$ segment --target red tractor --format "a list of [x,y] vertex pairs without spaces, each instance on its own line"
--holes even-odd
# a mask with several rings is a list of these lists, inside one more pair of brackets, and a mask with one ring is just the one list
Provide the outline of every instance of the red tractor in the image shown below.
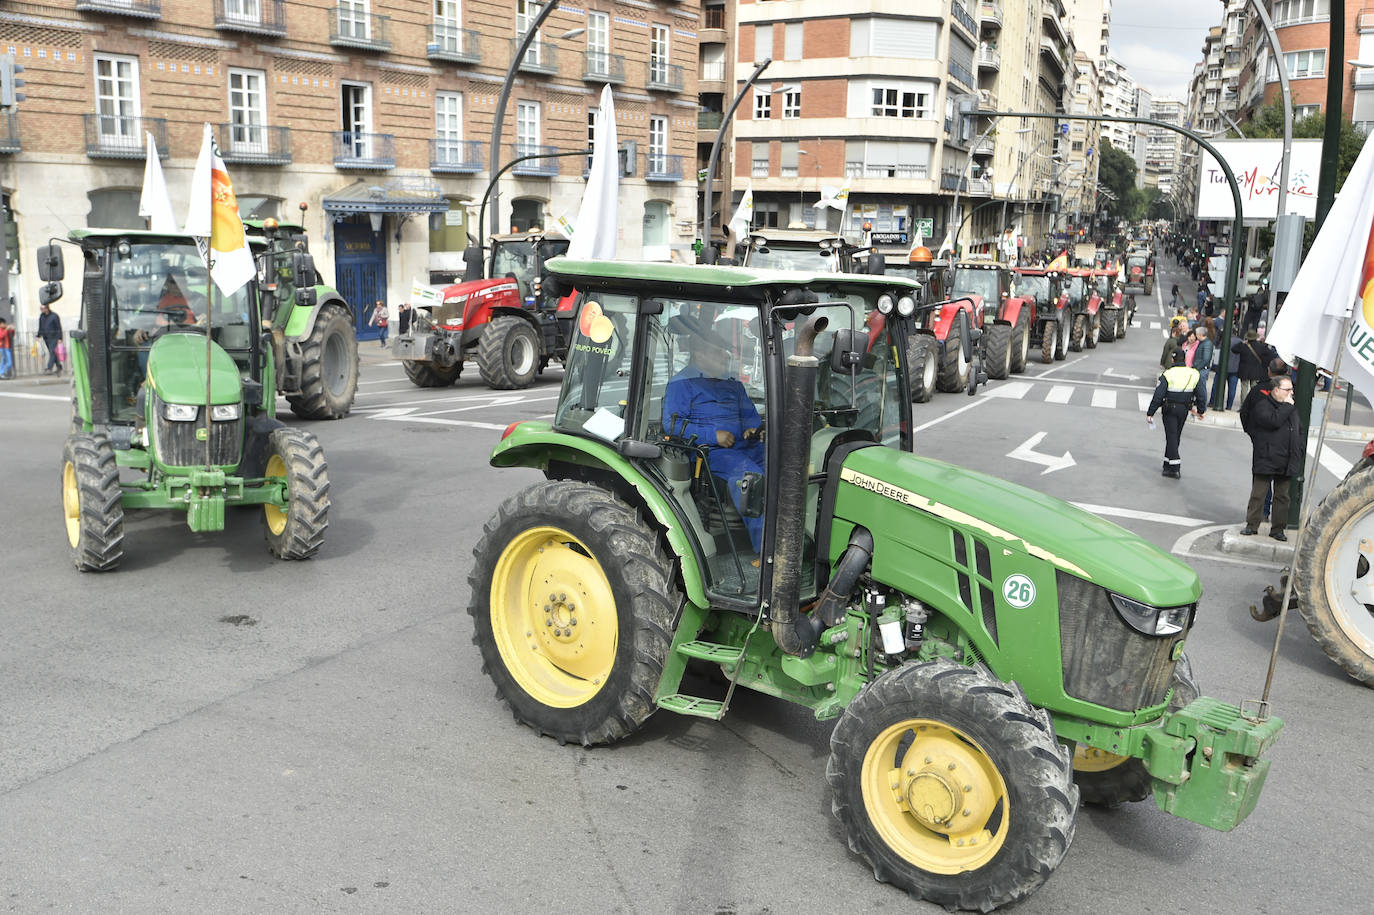
[[1117,282],[1117,269],[1110,264],[1092,271],[1092,282],[1096,295],[1101,299],[1099,327],[1101,341],[1110,342],[1125,337],[1134,307],[1134,297],[1124,297],[1121,289]]
[[928,402],[936,389],[945,392],[960,392],[968,389],[973,363],[969,355],[972,343],[981,334],[984,322],[983,301],[950,292],[949,264],[934,261],[928,248],[918,247],[910,254],[910,262],[906,267],[885,265],[884,273],[912,277],[924,287],[926,301],[940,304],[917,313],[908,351],[911,398],[917,402]]
[[1012,273],[1005,264],[992,260],[967,260],[955,263],[950,297],[970,296],[976,300],[982,313],[983,339],[983,364],[989,377],[995,379],[1006,379],[1011,373],[1025,372],[1035,311],[1033,300],[1023,295],[1012,295]]
[[567,251],[568,243],[563,237],[534,233],[493,236],[488,278],[466,281],[443,288],[441,305],[428,313],[418,313],[408,333],[397,337],[393,347],[411,381],[419,387],[444,387],[459,378],[465,360],[475,360],[484,382],[493,389],[526,388],[551,360],[565,358],[575,312],[573,294],[560,299],[542,294],[544,262]]
[[1154,278],[1154,260],[1152,252],[1147,249],[1133,248],[1128,253],[1125,260],[1124,293],[1142,293],[1148,295],[1153,292]]
[[1047,363],[1065,358],[1068,350],[1072,314],[1067,296],[1062,288],[1063,276],[1060,271],[1052,271],[1042,267],[1018,267],[1013,270],[1013,294],[1035,301],[1034,321],[1031,331],[1031,344],[1040,343],[1042,362]]
[[1093,283],[1093,270],[1085,268],[1073,268],[1065,272],[1063,286],[1072,313],[1069,349],[1075,352],[1096,347],[1100,335],[1101,325],[1100,311],[1103,300]]

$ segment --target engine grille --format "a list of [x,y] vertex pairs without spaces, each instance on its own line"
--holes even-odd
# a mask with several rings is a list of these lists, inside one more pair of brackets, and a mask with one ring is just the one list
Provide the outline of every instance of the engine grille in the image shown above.
[[[155,437],[158,457],[165,464],[171,466],[203,466],[206,462],[206,444],[196,438],[196,432],[204,423],[204,407],[199,408],[196,421],[169,421],[164,419],[160,400],[156,405]],[[240,420],[216,421],[211,423],[209,452],[211,465],[219,467],[235,466],[239,463],[243,436],[242,424]]]
[[1130,628],[1116,612],[1105,589],[1059,570],[1057,574],[1062,668],[1065,692],[1072,697],[1121,711],[1134,711],[1163,703],[1170,686],[1174,666],[1173,647],[1186,636],[1186,631],[1170,637],[1148,637]]

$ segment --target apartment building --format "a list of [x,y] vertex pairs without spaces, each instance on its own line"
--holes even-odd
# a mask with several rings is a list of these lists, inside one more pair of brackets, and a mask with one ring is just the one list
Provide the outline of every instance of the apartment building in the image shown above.
[[[1125,118],[1148,117],[1151,94],[1132,79],[1124,63],[1109,57],[1099,79],[1103,115]],[[1103,122],[1101,134],[1115,148],[1132,156],[1136,164],[1136,187],[1143,187],[1145,170],[1146,130],[1144,125],[1116,122]]]
[[[0,52],[13,52],[25,69],[27,99],[0,133],[0,185],[16,217],[23,252],[74,227],[144,227],[138,206],[147,131],[154,135],[175,210],[184,213],[204,122],[211,122],[246,216],[304,217],[318,268],[357,307],[360,335],[367,335],[362,306],[382,297],[404,298],[413,280],[443,281],[461,270],[461,249],[478,231],[477,212],[487,188],[494,111],[519,39],[528,32],[542,7],[530,0],[33,0],[0,4]],[[492,203],[502,229],[550,225],[561,215],[574,216],[583,191],[593,119],[602,85],[613,85],[619,136],[630,176],[622,180],[620,252],[629,257],[690,258],[697,187],[682,165],[693,160],[697,133],[697,39],[702,17],[699,0],[591,0],[551,12],[514,77],[496,159],[501,166],[531,154],[502,177]],[[27,268],[14,281],[21,313],[31,324],[37,301],[35,272]]]
[[[1062,199],[1060,210],[1064,217],[1059,224],[1081,229],[1091,223],[1097,208],[1097,181],[1103,123],[1096,121],[1068,120],[1069,131],[1060,144],[1060,159],[1043,189],[1046,194],[1057,194]],[[1072,83],[1069,88],[1069,114],[1098,114],[1100,110],[1101,90],[1096,62],[1097,55],[1081,51],[1074,54]]]
[[[1151,126],[1147,134],[1145,186],[1157,187],[1167,197],[1174,189],[1178,170],[1183,166],[1194,167],[1197,153],[1184,150],[1182,134],[1164,128]],[[1185,118],[1185,104],[1181,100],[1165,97],[1152,99],[1149,118],[1182,126]]]

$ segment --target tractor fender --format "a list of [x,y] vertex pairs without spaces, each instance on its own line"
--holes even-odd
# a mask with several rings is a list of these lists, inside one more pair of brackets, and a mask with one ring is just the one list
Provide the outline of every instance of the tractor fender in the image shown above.
[[981,296],[971,295],[955,299],[940,307],[940,313],[931,330],[939,341],[947,340],[958,314],[965,311],[969,312],[970,325],[976,327],[980,324],[975,317],[981,313],[982,305]]
[[1096,294],[1089,297],[1086,308],[1086,312],[1091,315],[1096,315],[1101,307],[1101,298]]
[[614,488],[621,496],[631,496],[662,529],[669,548],[679,560],[682,582],[687,599],[696,606],[705,607],[709,605],[698,555],[687,533],[689,526],[684,518],[680,518],[671,504],[632,463],[608,445],[553,430],[549,422],[525,421],[513,425],[494,449],[489,460],[493,467],[521,466],[541,470],[549,477],[552,464],[575,465],[588,471],[595,477],[609,477]]
[[1112,307],[1118,308],[1122,307],[1123,301],[1123,293],[1120,289],[1113,293]]
[[462,343],[464,348],[476,345],[486,324],[490,322],[496,309],[507,309],[513,311],[524,311],[518,284],[513,278],[498,278],[490,280],[471,281],[445,290],[445,298],[457,294],[466,294],[466,300],[463,305],[462,332]]
[[287,339],[302,340],[308,337],[312,332],[317,319],[322,310],[328,306],[339,306],[347,312],[350,322],[354,322],[354,312],[346,300],[332,287],[319,285],[315,287],[317,298],[316,305],[309,307],[291,305],[291,313],[283,332]]
[[1033,312],[1033,303],[1022,297],[1009,297],[1003,304],[998,323],[1006,323],[1014,326],[1019,322],[1023,311],[1029,309]]

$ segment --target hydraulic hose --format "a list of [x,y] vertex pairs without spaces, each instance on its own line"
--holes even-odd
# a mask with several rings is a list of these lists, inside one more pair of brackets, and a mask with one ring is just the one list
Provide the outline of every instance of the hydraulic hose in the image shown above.
[[812,615],[826,627],[833,626],[843,618],[843,608],[851,593],[860,574],[869,566],[874,546],[873,537],[866,528],[855,527],[851,535],[849,546],[836,565],[835,571],[828,586],[817,602]]

